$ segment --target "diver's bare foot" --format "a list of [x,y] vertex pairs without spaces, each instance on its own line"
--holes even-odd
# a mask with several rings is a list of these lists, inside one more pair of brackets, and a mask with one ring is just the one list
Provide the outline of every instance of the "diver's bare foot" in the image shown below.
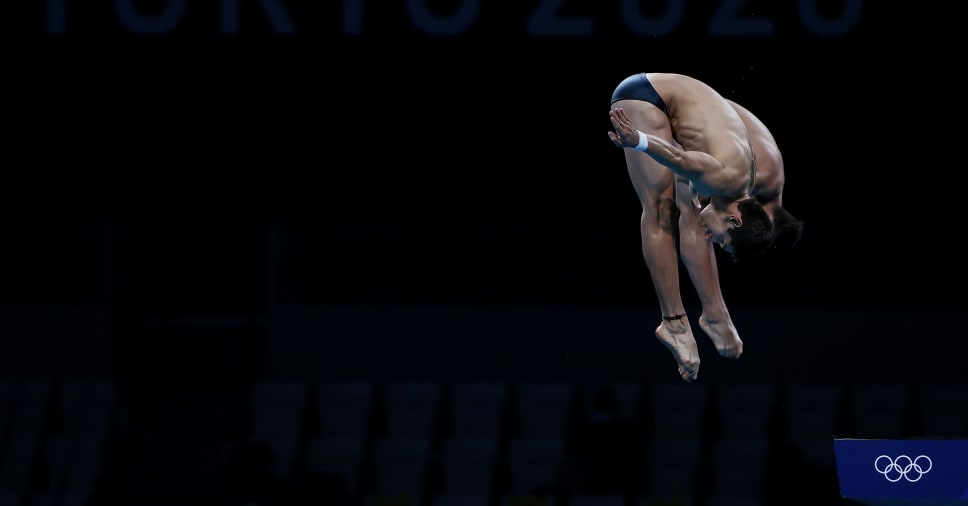
[[678,370],[681,377],[688,382],[692,382],[697,379],[700,362],[697,344],[690,329],[686,326],[680,324],[680,328],[673,330],[664,323],[660,323],[655,332],[656,337],[671,351],[678,364]]
[[739,338],[738,333],[732,323],[728,318],[725,320],[709,321],[703,313],[698,321],[701,328],[713,342],[720,355],[723,357],[737,359],[743,354],[743,341]]

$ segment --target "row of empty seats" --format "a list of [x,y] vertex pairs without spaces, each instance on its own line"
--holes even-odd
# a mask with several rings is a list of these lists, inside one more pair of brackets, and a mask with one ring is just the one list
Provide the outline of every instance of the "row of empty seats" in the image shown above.
[[252,429],[255,434],[296,433],[308,419],[310,433],[325,436],[356,436],[370,433],[398,437],[433,437],[442,434],[470,437],[498,438],[513,435],[525,437],[567,438],[577,424],[615,419],[637,421],[647,428],[650,438],[697,437],[707,430],[716,438],[802,437],[820,435],[879,437],[923,436],[934,437],[961,436],[968,432],[968,391],[961,385],[796,384],[779,386],[770,384],[679,385],[532,383],[504,384],[499,382],[451,384],[431,382],[320,382],[313,384],[301,381],[266,380],[253,383],[251,399]]
[[442,496],[529,497],[568,489],[575,494],[593,491],[602,493],[641,492],[646,497],[758,498],[764,496],[771,459],[792,448],[804,463],[832,477],[834,436],[898,437],[911,435],[956,436],[968,434],[968,393],[958,385],[726,384],[722,385],[521,383],[357,382],[264,380],[252,384],[250,442],[265,445],[270,451],[272,472],[289,480],[303,467],[309,475],[336,478],[349,496],[427,498]]
[[[902,437],[911,436],[964,437],[968,432],[968,389],[961,385],[776,384],[676,384],[526,382],[308,381],[298,380],[259,380],[250,385],[248,442],[269,449],[269,470],[285,480],[318,479],[348,496],[388,505],[397,500],[428,506],[431,502],[485,499],[522,503],[552,500],[565,493],[570,497],[681,502],[700,497],[706,504],[761,500],[772,483],[787,483],[775,476],[777,460],[795,455],[810,477],[819,471],[831,485],[833,436]],[[63,506],[86,504],[104,473],[104,445],[121,413],[115,385],[111,380],[0,380],[0,504]]]
[[69,506],[86,504],[98,485],[104,467],[104,445],[115,426],[120,409],[115,382],[105,379],[83,379],[60,381],[41,379],[0,379],[0,506],[22,503],[28,496],[30,506]]

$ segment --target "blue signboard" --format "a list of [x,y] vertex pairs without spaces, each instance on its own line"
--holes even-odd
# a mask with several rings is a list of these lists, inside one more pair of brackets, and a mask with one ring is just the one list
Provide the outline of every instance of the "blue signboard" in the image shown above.
[[850,499],[968,500],[968,439],[845,439],[834,439],[834,448],[841,496]]

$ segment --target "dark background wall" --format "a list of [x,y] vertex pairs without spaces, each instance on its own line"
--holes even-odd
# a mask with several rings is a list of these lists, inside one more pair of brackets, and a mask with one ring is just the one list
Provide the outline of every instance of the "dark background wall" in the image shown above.
[[[769,385],[814,381],[964,384],[964,288],[960,116],[956,15],[930,3],[914,5],[869,0],[526,2],[416,1],[377,2],[51,0],[3,8],[4,166],[0,207],[4,238],[0,254],[0,377],[27,379],[107,378],[117,387],[126,425],[111,461],[117,504],[213,504],[213,495],[187,490],[227,470],[197,470],[204,463],[224,464],[225,446],[243,440],[249,385],[256,380],[459,380],[679,383],[670,356],[651,337],[660,314],[638,244],[639,208],[619,150],[608,141],[608,98],[622,78],[644,70],[695,75],[757,114],[773,131],[788,167],[784,205],[807,225],[802,243],[788,257],[758,265],[737,265],[719,255],[722,289],[748,350],[740,362],[719,360],[699,331],[704,386],[746,379]],[[699,317],[695,296],[683,275],[683,293],[690,316]]]
[[334,3],[325,7],[289,2],[76,2],[53,0],[11,20],[11,57],[7,64],[8,174],[4,204],[9,237],[3,298],[12,303],[118,303],[150,313],[259,311],[266,303],[405,304],[578,304],[654,307],[654,296],[639,252],[637,224],[639,210],[619,151],[606,140],[608,99],[616,83],[631,73],[656,70],[690,73],[757,113],[774,132],[787,163],[786,207],[806,223],[805,238],[791,257],[764,265],[739,267],[720,257],[723,290],[729,303],[784,308],[811,307],[960,309],[963,305],[957,171],[944,126],[959,104],[947,95],[946,65],[905,65],[896,54],[942,41],[938,11],[901,9],[870,1],[712,2],[612,2],[589,6],[532,2],[503,7],[477,2]]

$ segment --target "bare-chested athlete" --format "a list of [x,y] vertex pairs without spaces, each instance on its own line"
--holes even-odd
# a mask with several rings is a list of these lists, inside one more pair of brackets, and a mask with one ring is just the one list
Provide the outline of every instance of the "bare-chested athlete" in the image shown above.
[[[783,164],[773,137],[757,118],[694,78],[676,74],[638,74],[625,79],[614,91],[610,115],[615,131],[608,134],[614,145],[633,149],[625,150],[629,173],[642,205],[641,231],[643,251],[659,300],[663,318],[655,335],[674,354],[683,380],[696,381],[700,362],[697,346],[680,297],[675,239],[676,219],[678,215],[680,254],[704,307],[698,323],[723,357],[740,358],[744,346],[732,322],[721,293],[711,240],[717,243],[738,262],[760,257],[771,248],[791,247],[797,242],[802,225],[782,208]],[[775,242],[774,220],[789,232],[784,241]],[[757,157],[763,157],[764,174],[757,174]],[[641,130],[632,127],[632,118]]]

